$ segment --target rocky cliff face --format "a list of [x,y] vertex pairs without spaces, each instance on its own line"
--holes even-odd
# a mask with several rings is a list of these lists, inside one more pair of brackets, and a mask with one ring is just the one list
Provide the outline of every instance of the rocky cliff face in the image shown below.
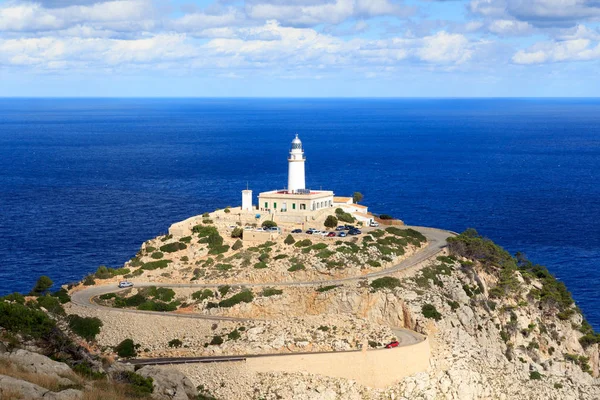
[[[401,278],[389,287],[376,290],[370,285],[362,284],[339,287],[325,293],[316,294],[304,289],[288,290],[277,298],[265,299],[256,304],[244,304],[228,310],[227,315],[276,317],[280,315],[346,313],[359,316],[376,323],[414,329],[428,336],[433,347],[429,370],[404,379],[385,390],[374,390],[343,380],[304,374],[265,374],[251,375],[232,366],[219,366],[219,374],[206,367],[185,366],[179,367],[193,380],[202,381],[217,398],[274,398],[317,399],[378,398],[389,399],[600,399],[597,337],[586,323],[562,284],[551,277],[543,267],[536,266],[525,260],[515,260],[496,246],[476,236],[477,245],[494,246],[482,255],[473,256],[472,251],[451,246],[454,257],[443,256],[430,261],[430,265]],[[228,376],[237,376],[236,386],[225,383]]]

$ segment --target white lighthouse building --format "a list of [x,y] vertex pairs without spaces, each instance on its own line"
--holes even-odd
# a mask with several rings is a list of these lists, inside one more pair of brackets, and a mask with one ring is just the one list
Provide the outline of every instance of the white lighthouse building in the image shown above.
[[305,164],[306,160],[301,140],[296,135],[291,144],[288,159],[288,188],[259,193],[258,211],[265,212],[272,214],[289,215],[290,223],[293,219],[294,215],[300,217],[305,216],[310,213],[333,207],[334,195],[332,191],[307,189],[305,181]]
[[287,189],[289,193],[301,193],[305,191],[305,155],[302,147],[302,143],[296,133],[296,135],[292,142],[290,153],[288,159],[288,184]]

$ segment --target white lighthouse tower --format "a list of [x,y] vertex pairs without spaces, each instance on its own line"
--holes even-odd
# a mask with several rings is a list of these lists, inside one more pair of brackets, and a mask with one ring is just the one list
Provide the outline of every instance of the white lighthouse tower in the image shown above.
[[302,193],[305,188],[305,158],[302,143],[296,134],[295,138],[293,139],[288,160],[288,187],[287,189],[289,193]]

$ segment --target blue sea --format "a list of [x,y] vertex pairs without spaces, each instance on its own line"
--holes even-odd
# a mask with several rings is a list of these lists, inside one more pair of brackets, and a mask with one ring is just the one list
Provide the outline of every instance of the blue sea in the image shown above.
[[365,202],[373,212],[390,214],[410,224],[443,227],[457,232],[472,226],[512,252],[522,251],[533,261],[545,265],[566,284],[594,327],[600,329],[600,99],[4,99],[0,99],[0,294],[29,290],[39,275],[47,274],[58,284],[76,281],[100,265],[119,266],[135,254],[143,241],[166,232],[170,224],[196,214],[241,203],[241,190],[249,186],[256,193],[287,185],[287,152],[295,132],[303,141],[307,158],[306,177],[308,187],[334,190],[340,196],[362,191]]

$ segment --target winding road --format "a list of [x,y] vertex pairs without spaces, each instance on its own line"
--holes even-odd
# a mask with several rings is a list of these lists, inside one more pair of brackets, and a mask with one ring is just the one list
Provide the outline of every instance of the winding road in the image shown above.
[[[422,233],[427,239],[427,245],[415,253],[392,267],[379,271],[363,275],[337,279],[330,279],[306,281],[254,283],[227,283],[232,286],[259,287],[298,287],[313,286],[325,284],[329,285],[340,284],[365,279],[369,280],[389,275],[412,267],[436,255],[446,246],[446,239],[456,234],[454,232],[428,227],[404,226],[403,228],[412,228]],[[169,317],[229,321],[246,321],[250,319],[243,318],[197,314],[185,314],[174,312],[161,312],[126,309],[117,309],[100,305],[93,301],[95,297],[109,293],[114,293],[127,289],[117,289],[114,284],[94,286],[75,292],[71,296],[71,302],[78,306],[106,311],[156,315]],[[261,356],[269,356],[273,354],[260,355],[230,356],[157,359],[135,360],[137,364],[164,364],[200,362],[236,361],[250,357]],[[196,284],[186,283],[178,284],[147,282],[140,282],[133,280],[135,287],[143,287],[158,286],[168,288],[215,288],[223,284]],[[407,346],[422,341],[423,336],[415,332],[401,328],[393,328],[394,332],[398,337],[401,346]]]

